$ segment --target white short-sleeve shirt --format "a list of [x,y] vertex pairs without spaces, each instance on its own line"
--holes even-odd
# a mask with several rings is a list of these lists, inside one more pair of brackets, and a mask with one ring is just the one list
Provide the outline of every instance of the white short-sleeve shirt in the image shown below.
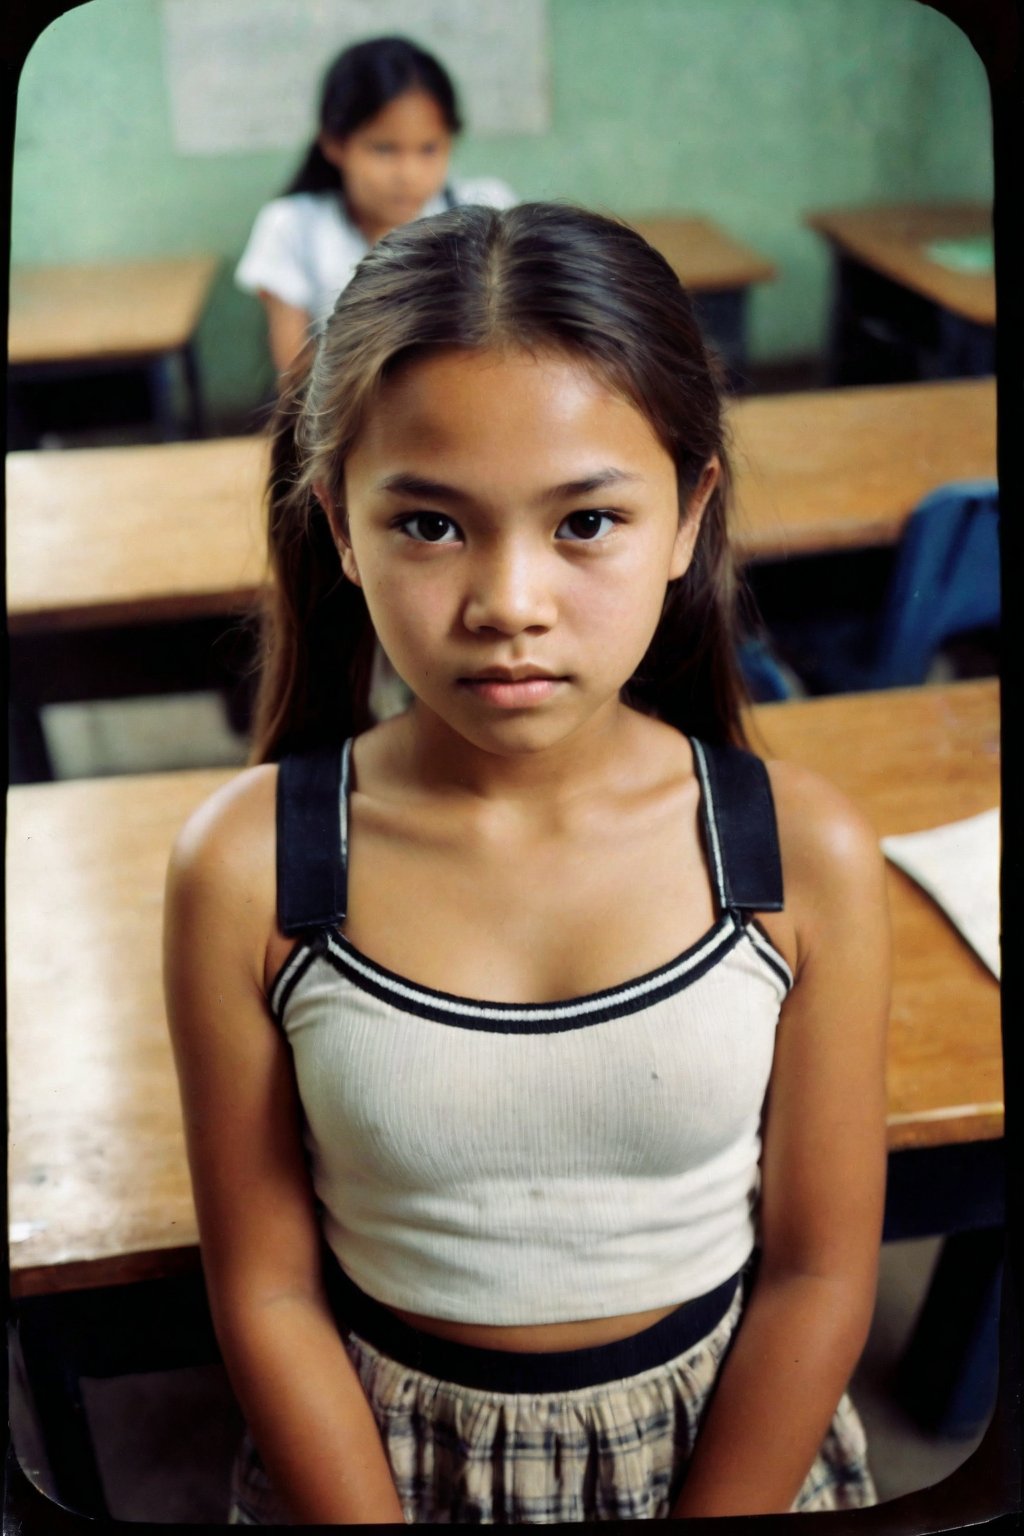
[[[234,277],[239,287],[251,293],[265,291],[310,314],[314,331],[322,329],[340,292],[348,285],[357,264],[370,247],[362,233],[347,217],[340,196],[331,191],[292,194],[272,200],[260,210]],[[450,181],[447,189],[455,205],[480,204],[497,208],[511,207],[518,199],[508,186],[498,179],[487,179]],[[420,217],[443,212],[451,204],[442,193],[423,206]]]

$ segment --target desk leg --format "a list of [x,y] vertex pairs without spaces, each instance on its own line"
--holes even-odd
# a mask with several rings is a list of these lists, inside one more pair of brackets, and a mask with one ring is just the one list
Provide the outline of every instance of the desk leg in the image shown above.
[[984,1423],[993,1406],[998,1365],[999,1286],[1004,1243],[1006,1168],[1003,1142],[993,1140],[931,1148],[915,1148],[889,1154],[884,1238],[891,1241],[943,1234],[944,1245],[915,1329],[897,1373],[896,1394],[913,1417],[932,1432],[955,1437],[968,1436]]
[[1002,1229],[953,1234],[945,1240],[922,1310],[898,1370],[896,1388],[899,1399],[917,1421],[937,1434],[963,1439],[976,1433],[989,1418],[995,1401],[999,1351],[999,1313],[1004,1237]]
[[38,707],[27,700],[12,693],[8,700],[9,740],[8,756],[10,784],[19,784],[53,780],[54,775],[52,763]]
[[13,1444],[8,1442],[3,1482],[2,1530],[15,1536],[23,1532],[45,1532],[47,1536],[81,1536],[83,1525],[81,1517],[59,1504],[39,1490],[26,1474],[18,1460]]
[[995,373],[995,333],[993,328],[981,326],[946,310],[940,310],[938,343],[933,376],[939,379],[980,377]]
[[721,357],[729,372],[731,385],[735,386],[747,363],[748,355],[747,326],[747,290],[742,288],[717,292],[700,293],[694,296],[693,303],[703,333],[708,341]]
[[58,1500],[71,1509],[93,1517],[104,1517],[108,1510],[72,1350],[62,1328],[55,1326],[52,1313],[29,1310],[20,1317],[17,1324],[26,1373],[35,1403],[38,1421]]
[[[194,348],[191,342],[176,351],[164,354],[151,360],[147,369],[153,421],[165,442],[204,436],[204,416],[198,369]],[[184,388],[183,412],[177,408],[178,384]]]
[[147,368],[152,418],[162,440],[169,442],[179,440],[182,436],[180,419],[175,407],[175,354],[164,354],[153,359]]
[[194,343],[190,340],[181,351],[182,365],[187,398],[187,424],[190,437],[199,438],[206,436],[205,413],[197,359]]
[[23,1298],[15,1303],[15,1323],[23,1354],[25,1373],[35,1404],[40,1431],[58,1499],[71,1508],[95,1517],[107,1514],[106,1500],[81,1390],[81,1377],[106,1378],[143,1371],[163,1371],[210,1363],[220,1359],[200,1271],[191,1269],[177,1276],[81,1291]]

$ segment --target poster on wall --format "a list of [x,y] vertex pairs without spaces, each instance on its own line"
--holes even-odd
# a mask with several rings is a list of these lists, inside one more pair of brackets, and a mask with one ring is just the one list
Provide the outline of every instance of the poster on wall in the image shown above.
[[395,0],[162,0],[163,52],[175,146],[180,153],[203,155],[295,148],[313,131],[318,83],[329,61],[348,44],[373,36],[400,33],[438,56],[457,82],[467,124],[475,135],[541,134],[550,126],[546,0]]

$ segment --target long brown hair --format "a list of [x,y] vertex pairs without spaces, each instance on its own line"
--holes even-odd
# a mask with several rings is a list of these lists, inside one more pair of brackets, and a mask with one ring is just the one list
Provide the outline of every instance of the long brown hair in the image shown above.
[[722,462],[720,479],[707,504],[691,565],[683,577],[669,584],[662,617],[644,660],[623,692],[628,702],[706,740],[745,742],[740,710],[747,699],[736,659],[738,585],[726,529],[730,482],[718,369],[702,338],[688,297],[671,268],[634,230],[613,220],[565,205],[537,203],[500,211],[468,206],[395,229],[365,257],[338,302],[308,369],[282,399],[273,426],[272,464],[268,495],[272,583],[264,615],[262,672],[256,706],[253,757],[257,762],[362,731],[371,723],[368,698],[374,636],[361,590],[344,579],[327,520],[313,492],[314,482],[326,487],[336,507],[345,512],[345,460],[384,382],[398,366],[423,353],[444,348],[524,347],[533,351],[555,350],[583,361],[645,416],[677,466],[681,514],[712,455]]

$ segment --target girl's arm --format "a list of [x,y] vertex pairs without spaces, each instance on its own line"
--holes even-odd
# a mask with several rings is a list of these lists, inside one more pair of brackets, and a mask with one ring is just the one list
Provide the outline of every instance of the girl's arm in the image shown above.
[[675,1516],[780,1512],[790,1508],[810,1468],[863,1347],[873,1311],[885,1183],[885,1032],[888,1008],[888,928],[884,868],[875,832],[839,795],[816,776],[788,765],[771,765],[782,842],[788,913],[796,929],[797,977],[780,1022],[765,1121],[762,1160],[761,1263],[752,1293],[702,1426]]
[[310,340],[311,316],[306,310],[288,303],[269,291],[261,289],[259,295],[267,316],[269,349],[279,379],[283,379],[300,360]]
[[165,984],[209,1299],[226,1367],[269,1474],[297,1520],[304,1523],[403,1522],[402,1512],[373,1418],[328,1307],[321,1282],[318,1230],[301,1141],[300,1119],[288,1047],[268,1013],[263,994],[264,957],[273,914],[273,769],[255,769],[199,811],[180,836],[170,865],[165,912]]

